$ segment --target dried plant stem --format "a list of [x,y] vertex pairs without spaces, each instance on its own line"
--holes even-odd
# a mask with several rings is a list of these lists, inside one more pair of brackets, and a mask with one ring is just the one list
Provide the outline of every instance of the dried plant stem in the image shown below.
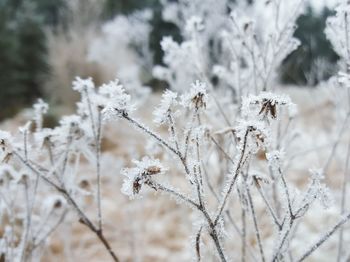
[[[350,158],[350,141],[349,141],[347,153],[346,158],[344,174],[343,179],[342,188],[341,207],[341,214],[342,216],[345,210],[345,205],[347,193],[348,174]],[[343,246],[343,227],[341,227],[339,233],[338,248],[337,261],[339,262],[341,259],[342,250]]]
[[161,184],[154,181],[154,180],[149,179],[145,181],[145,184],[149,186],[155,190],[159,190],[163,191],[180,199],[187,203],[191,206],[196,208],[199,209],[199,204],[187,197],[183,194],[173,189],[167,187]]
[[202,228],[201,226],[197,234],[196,235],[196,249],[197,261],[200,262],[201,260],[200,244],[201,232],[202,232]]
[[85,225],[97,236],[100,241],[104,246],[114,261],[118,262],[119,260],[117,256],[112,249],[109,243],[100,229],[96,227],[83,211],[82,211],[78,205],[69,193],[65,188],[57,185],[46,177],[46,176],[39,171],[35,168],[27,161],[16,152],[14,151],[14,155],[26,166],[35,174],[42,179],[51,186],[57,191],[62,194],[70,205],[71,205],[78,215],[80,219],[80,222]]
[[257,186],[258,191],[262,198],[269,211],[270,214],[273,219],[274,222],[279,229],[281,229],[281,225],[277,216],[271,205],[268,200],[261,186]]
[[253,219],[255,231],[256,236],[259,248],[260,256],[261,256],[261,260],[264,262],[266,261],[262,244],[259,227],[258,227],[256,214],[255,211],[254,205],[250,191],[248,184],[247,186],[246,177],[245,179],[245,185],[248,202],[251,212],[252,217]]
[[58,227],[64,220],[67,213],[67,211],[64,211],[63,213],[57,221],[43,237],[37,242],[34,241],[37,239],[33,239],[33,245],[29,251],[31,253],[42,244],[46,241],[46,240]]
[[348,120],[349,120],[350,116],[350,112],[348,112],[345,118],[343,123],[336,140],[335,143],[334,143],[329,156],[323,169],[325,174],[326,173],[327,173],[329,167],[332,161],[340,141],[343,134],[346,129]]
[[289,214],[292,219],[294,216],[292,209],[291,202],[291,200],[287,184],[283,174],[280,167],[279,169],[278,167],[278,171],[280,175],[283,187],[285,191],[285,193],[287,197],[287,202]]
[[349,213],[346,215],[338,222],[327,232],[326,232],[324,236],[323,236],[308,249],[300,258],[295,261],[300,262],[304,260],[308,257],[318,248],[338,229],[344,224],[349,221],[350,217],[350,213]]
[[168,116],[169,122],[169,127],[172,138],[174,141],[176,150],[177,150],[179,156],[182,156],[180,150],[178,140],[178,138],[175,126],[175,121],[172,115],[172,113],[169,108]]
[[98,215],[98,227],[101,232],[103,230],[102,219],[101,200],[101,178],[100,165],[101,145],[101,133],[102,125],[101,116],[101,112],[102,111],[98,110],[97,133],[96,136],[96,167],[97,187],[97,203],[98,211],[97,209]]
[[220,217],[221,216],[227,202],[229,196],[232,190],[238,176],[240,172],[243,162],[243,158],[244,158],[247,145],[247,139],[249,131],[248,129],[247,129],[244,136],[243,145],[242,152],[241,150],[239,161],[237,165],[237,167],[234,173],[230,182],[229,181],[229,186],[227,190],[224,194],[224,196],[219,206],[218,211],[215,217],[214,221],[214,225],[216,226]]
[[209,233],[215,245],[219,255],[220,259],[222,262],[226,262],[227,261],[220,243],[216,227],[213,222],[204,205],[202,204],[197,203],[193,200],[190,199],[181,193],[178,192],[172,189],[166,187],[154,181],[154,180],[149,179],[145,181],[145,185],[146,184],[155,190],[161,190],[182,200],[194,207],[202,213],[206,220],[208,224],[210,231]]
[[[238,227],[232,216],[230,211],[228,210],[227,209],[225,213],[227,217],[229,222],[230,222],[237,233],[241,238],[244,243],[246,242],[245,237],[246,239],[245,233],[246,235],[245,228],[245,224],[241,231]],[[220,203],[220,200],[217,194],[214,189],[213,185],[211,184],[207,173],[205,168],[203,168],[204,172],[205,179],[207,182],[208,187],[210,191],[214,196],[216,200]],[[256,261],[256,259],[252,251],[248,246],[247,249],[252,260],[252,261]],[[246,246],[242,247],[242,249],[246,250]],[[245,212],[243,208],[241,212]]]
[[242,244],[241,248],[242,258],[242,262],[245,262],[246,260],[246,245],[247,247],[246,238],[246,212],[244,208],[242,206],[241,218],[242,216]]

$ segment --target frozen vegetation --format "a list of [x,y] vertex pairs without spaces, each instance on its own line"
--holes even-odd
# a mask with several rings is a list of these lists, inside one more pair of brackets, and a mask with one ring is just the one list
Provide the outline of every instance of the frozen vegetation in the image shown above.
[[[81,95],[74,114],[62,117],[55,128],[46,128],[43,124],[49,106],[41,99],[34,105],[22,126],[14,128],[5,123],[0,135],[0,261],[261,261],[348,261],[350,240],[348,192],[350,148],[349,124],[350,112],[350,4],[344,0],[336,7],[334,15],[328,19],[325,34],[340,57],[338,74],[311,90],[280,86],[277,73],[282,62],[300,44],[293,36],[296,18],[304,11],[304,1],[271,0],[254,2],[219,0],[180,0],[176,2],[163,0],[163,19],[176,24],[181,29],[182,43],[167,35],[160,43],[164,54],[162,65],[153,65],[148,44],[151,10],[140,11],[128,16],[119,16],[102,26],[102,32],[88,47],[88,59],[97,63],[112,63],[118,79],[96,87],[92,78],[75,78],[71,87]],[[160,97],[143,84],[142,75],[145,68],[157,79],[167,81],[169,88]]]

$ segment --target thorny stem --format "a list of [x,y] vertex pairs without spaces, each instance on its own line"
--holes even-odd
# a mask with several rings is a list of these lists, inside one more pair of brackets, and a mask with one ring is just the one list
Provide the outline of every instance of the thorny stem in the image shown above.
[[349,221],[350,217],[350,213],[349,213],[345,216],[336,224],[322,237],[307,250],[300,258],[295,261],[300,262],[304,260],[309,256],[326,241],[332,234],[344,224]]

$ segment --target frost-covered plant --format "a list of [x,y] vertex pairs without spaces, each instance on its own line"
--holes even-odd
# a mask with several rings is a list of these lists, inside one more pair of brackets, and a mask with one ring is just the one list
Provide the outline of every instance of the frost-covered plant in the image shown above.
[[[1,223],[0,252],[7,260],[22,261],[37,258],[52,233],[68,217],[78,216],[80,222],[96,236],[114,261],[120,261],[104,231],[102,167],[102,141],[106,123],[116,121],[119,128],[126,122],[142,134],[136,142],[144,154],[120,171],[122,179],[121,192],[134,202],[149,197],[149,192],[159,192],[190,208],[194,226],[191,246],[196,260],[255,261],[284,261],[289,259],[299,261],[306,259],[340,228],[338,258],[343,258],[343,226],[350,218],[345,206],[346,176],[342,190],[341,218],[320,238],[308,248],[295,250],[294,246],[300,226],[306,226],[306,218],[320,207],[329,208],[333,205],[331,190],[326,185],[329,164],[347,127],[348,113],[337,139],[332,145],[331,156],[320,170],[312,169],[302,185],[295,183],[296,174],[287,170],[293,162],[293,145],[298,142],[293,124],[300,115],[291,99],[278,91],[275,74],[279,64],[297,45],[293,38],[294,22],[299,11],[299,2],[278,0],[245,2],[220,0],[192,1],[181,0],[177,2],[164,2],[163,16],[184,28],[182,44],[168,37],[162,40],[165,67],[154,67],[155,75],[168,81],[171,90],[166,90],[153,113],[155,128],[150,128],[136,116],[140,97],[129,92],[128,81],[114,80],[97,88],[91,78],[76,78],[72,88],[81,95],[75,115],[63,116],[55,128],[43,128],[43,116],[49,108],[42,100],[35,105],[33,119],[20,128],[18,134],[0,131],[0,219]],[[88,163],[94,169],[94,180],[88,181],[80,176],[82,163]],[[348,72],[341,71],[338,83],[348,86]],[[83,199],[88,195],[94,197],[93,202],[86,206]],[[149,140],[158,146],[157,152],[148,149]],[[239,241],[241,248],[240,253],[233,248]],[[117,19],[118,23],[127,24],[131,21]],[[220,78],[218,82],[211,80],[214,75]],[[125,45],[132,43],[128,35]],[[350,149],[346,157],[349,164]]]
[[177,2],[164,1],[163,18],[178,25],[181,30],[184,39],[182,43],[177,43],[170,37],[163,38],[161,45],[164,52],[164,61],[165,67],[157,66],[153,70],[154,76],[168,81],[172,90],[184,90],[188,85],[188,79],[200,78],[207,81],[216,75],[220,80],[218,87],[227,88],[233,92],[233,96],[239,99],[243,95],[253,92],[256,93],[262,90],[269,90],[276,77],[276,71],[283,60],[298,46],[298,42],[293,36],[295,28],[295,21],[302,10],[302,1],[283,1],[279,0],[267,1],[234,1],[223,0],[217,1],[196,1],[181,0]]
[[147,9],[142,11],[137,11],[129,15],[117,15],[114,19],[103,24],[101,31],[101,35],[95,38],[88,48],[88,60],[97,63],[102,66],[108,68],[110,74],[119,78],[121,82],[125,85],[130,93],[139,96],[138,100],[142,100],[149,92],[149,88],[143,85],[144,81],[143,76],[152,65],[152,53],[149,47],[149,38],[151,30],[150,21],[152,17],[152,11]]

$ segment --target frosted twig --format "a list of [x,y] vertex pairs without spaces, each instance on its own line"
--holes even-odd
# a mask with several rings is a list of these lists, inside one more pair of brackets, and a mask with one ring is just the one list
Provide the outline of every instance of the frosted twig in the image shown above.
[[254,224],[255,232],[259,248],[260,256],[261,256],[261,260],[264,262],[266,261],[265,258],[264,252],[261,239],[260,232],[257,222],[257,219],[255,211],[254,205],[250,191],[248,184],[247,186],[246,178],[244,178],[245,183],[245,187],[249,205]]
[[247,129],[244,136],[242,151],[241,151],[239,160],[237,166],[236,170],[235,170],[232,178],[230,182],[229,180],[229,186],[226,192],[224,192],[224,195],[222,200],[218,208],[218,211],[215,217],[214,221],[214,225],[216,226],[221,215],[223,211],[229,196],[232,190],[238,176],[241,170],[242,165],[245,154],[247,143],[247,139],[249,131],[248,129]]
[[[345,205],[347,193],[348,175],[349,166],[350,158],[350,141],[349,141],[346,158],[345,167],[342,185],[341,207],[341,214],[342,216],[345,210]],[[339,232],[338,247],[337,261],[339,262],[341,259],[342,250],[343,244],[343,227],[341,227]]]
[[338,229],[350,219],[350,213],[349,213],[346,215],[337,223],[330,229],[316,242],[304,253],[300,257],[300,258],[295,261],[300,262],[304,260],[308,257],[318,248]]

